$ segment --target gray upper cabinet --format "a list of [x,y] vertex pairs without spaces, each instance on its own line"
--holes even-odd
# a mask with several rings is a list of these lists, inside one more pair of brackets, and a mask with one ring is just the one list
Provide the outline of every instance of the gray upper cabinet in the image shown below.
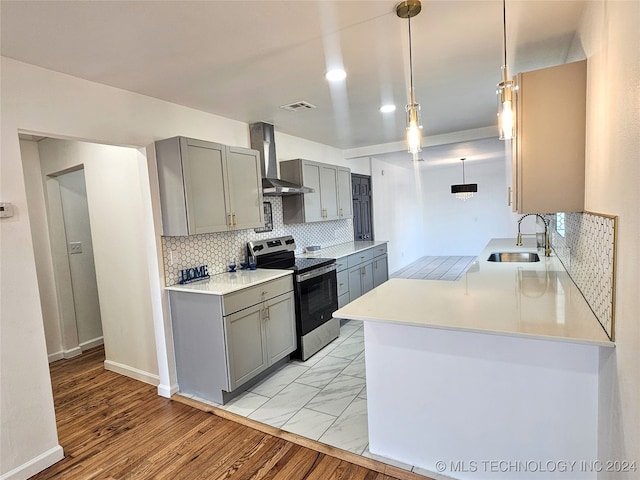
[[260,227],[264,225],[262,199],[260,161],[258,152],[250,149],[224,146],[220,144],[183,137],[173,137],[155,143],[163,224],[163,234],[167,236],[180,236]]
[[254,150],[237,147],[227,147],[227,157],[226,164],[230,211],[232,216],[233,229],[248,229],[264,226],[264,215],[262,191],[262,178],[259,153]]
[[340,218],[353,218],[352,204],[353,206],[352,197],[351,172],[350,169],[342,167],[338,167],[337,171],[338,179],[338,191],[339,211],[338,213]]
[[582,211],[584,207],[587,64],[586,60],[519,74],[515,78],[517,88],[515,95],[516,135],[513,140],[512,174],[513,178],[509,198],[514,211],[520,213],[546,213]]
[[285,224],[303,223],[332,220],[352,217],[351,199],[351,185],[350,170],[343,167],[300,159],[284,161],[280,163],[280,171],[282,179],[307,186],[314,189],[314,193],[299,195],[292,195],[283,197],[283,216]]

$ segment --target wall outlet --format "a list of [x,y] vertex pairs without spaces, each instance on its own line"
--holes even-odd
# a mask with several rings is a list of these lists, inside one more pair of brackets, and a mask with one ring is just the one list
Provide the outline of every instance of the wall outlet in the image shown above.
[[70,242],[68,245],[68,254],[78,254],[82,253],[82,243],[80,242]]

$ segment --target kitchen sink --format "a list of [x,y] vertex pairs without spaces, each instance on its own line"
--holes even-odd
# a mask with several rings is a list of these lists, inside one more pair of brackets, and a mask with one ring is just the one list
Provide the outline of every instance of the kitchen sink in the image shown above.
[[536,262],[540,261],[538,254],[533,252],[494,252],[490,254],[487,260],[493,262]]

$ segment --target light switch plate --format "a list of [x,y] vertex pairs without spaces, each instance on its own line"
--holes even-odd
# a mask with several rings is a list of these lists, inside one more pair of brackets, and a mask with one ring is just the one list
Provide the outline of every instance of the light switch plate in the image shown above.
[[68,245],[68,253],[71,254],[78,254],[82,253],[82,243],[80,242],[70,242]]
[[13,206],[11,203],[5,202],[0,202],[0,218],[8,218],[13,216]]

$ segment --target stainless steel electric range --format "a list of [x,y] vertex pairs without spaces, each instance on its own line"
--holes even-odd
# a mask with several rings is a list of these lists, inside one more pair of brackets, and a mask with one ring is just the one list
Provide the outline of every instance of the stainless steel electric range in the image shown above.
[[336,266],[335,259],[321,258],[295,258],[296,245],[292,236],[284,236],[276,238],[247,242],[247,256],[254,256],[258,268],[285,269],[293,269],[298,347],[293,356],[306,360],[333,340],[339,336],[340,326],[340,321],[332,317],[333,312],[338,310]]

